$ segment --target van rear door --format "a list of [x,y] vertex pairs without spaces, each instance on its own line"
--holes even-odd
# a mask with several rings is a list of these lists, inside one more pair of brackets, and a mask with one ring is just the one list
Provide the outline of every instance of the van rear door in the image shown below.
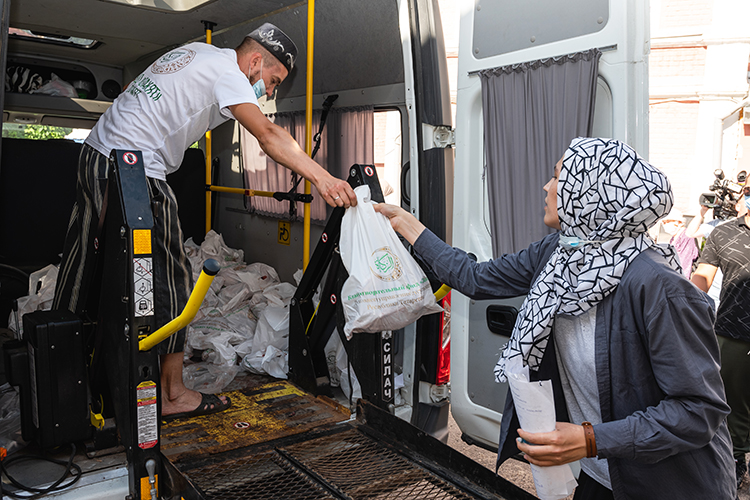
[[[480,262],[493,258],[492,235],[488,205],[493,194],[486,183],[482,87],[478,71],[597,49],[602,51],[598,66],[592,135],[622,139],[644,155],[648,150],[648,73],[649,31],[648,0],[613,2],[606,0],[589,0],[516,2],[511,0],[464,0],[461,7],[456,120],[456,172],[454,183],[453,245],[475,254]],[[493,368],[512,330],[523,297],[505,300],[473,300],[454,292],[452,301],[451,404],[453,414],[467,441],[496,450],[507,387],[494,382]],[[514,192],[511,196],[518,201],[532,197],[542,220],[544,197],[541,185],[529,186],[529,192]],[[501,224],[513,224],[513,220],[501,220]]]

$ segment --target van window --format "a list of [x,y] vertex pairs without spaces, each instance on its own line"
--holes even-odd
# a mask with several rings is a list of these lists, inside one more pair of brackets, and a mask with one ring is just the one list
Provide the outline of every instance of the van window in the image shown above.
[[2,138],[8,138],[38,140],[57,139],[66,139],[78,142],[83,142],[91,131],[88,129],[84,129],[63,127],[46,125],[33,124],[9,123],[5,122],[2,128]]
[[374,161],[386,203],[400,205],[401,195],[401,188],[400,184],[402,159],[402,144],[401,113],[397,109],[377,110],[374,115]]
[[[320,146],[314,160],[329,171],[334,177],[346,178],[350,166],[357,163],[373,164],[374,111],[372,105],[330,109],[321,137]],[[240,140],[242,161],[246,188],[264,191],[289,191],[293,185],[291,172],[266,156],[253,136],[241,127]],[[289,132],[303,149],[305,141],[305,111],[275,113],[268,116],[272,121]],[[248,203],[248,208],[259,214],[275,217],[289,217],[289,203],[265,197],[252,197]],[[326,221],[328,212],[327,205],[313,185],[312,193],[314,197],[311,210],[311,219],[318,221]],[[321,117],[321,110],[313,112],[313,131],[317,133]],[[301,217],[304,210],[302,203],[297,203],[297,217]],[[304,192],[303,181],[300,181],[296,192]]]

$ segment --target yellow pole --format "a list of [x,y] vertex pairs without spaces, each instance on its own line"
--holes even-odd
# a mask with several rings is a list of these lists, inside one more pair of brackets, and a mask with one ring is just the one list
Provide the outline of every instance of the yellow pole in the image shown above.
[[[315,0],[308,0],[307,54],[306,81],[306,128],[305,149],[308,156],[312,156],[312,126],[313,60],[314,36],[314,16]],[[303,270],[305,270],[309,262],[310,246],[310,237],[311,207],[309,203],[304,203],[303,236]],[[311,185],[309,181],[305,179],[304,186],[304,194],[311,194]]]
[[[206,186],[210,186],[212,181],[212,168],[211,163],[212,151],[211,132],[210,130],[205,133],[206,171],[205,180]],[[205,196],[206,209],[205,210],[206,215],[205,226],[206,234],[211,230],[212,208],[212,193],[210,189],[207,189]],[[212,34],[211,23],[206,23],[206,43],[210,45],[212,42]]]
[[245,196],[251,197],[255,196],[266,197],[273,197],[275,193],[274,192],[254,190],[246,189],[242,188],[238,188],[219,186],[212,185],[210,188],[211,191],[241,194]]

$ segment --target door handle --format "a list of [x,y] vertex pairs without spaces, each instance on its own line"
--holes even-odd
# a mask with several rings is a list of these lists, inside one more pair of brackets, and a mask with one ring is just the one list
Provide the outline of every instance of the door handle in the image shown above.
[[487,327],[492,333],[505,336],[510,337],[518,314],[516,307],[507,305],[489,305],[486,310],[486,315]]

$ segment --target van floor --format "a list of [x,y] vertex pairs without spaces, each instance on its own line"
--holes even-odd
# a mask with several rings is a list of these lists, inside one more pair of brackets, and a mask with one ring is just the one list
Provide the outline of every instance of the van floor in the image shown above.
[[[528,500],[536,498],[423,432],[367,403],[359,402],[357,420],[353,419],[346,408],[325,397],[314,397],[286,381],[243,373],[223,393],[232,398],[232,406],[227,411],[207,416],[177,420],[161,425],[161,452],[169,458],[167,477],[175,477],[171,469],[179,470],[178,479],[187,486],[171,498],[231,500],[236,499],[288,500],[293,499],[470,499],[474,498]],[[42,498],[88,500],[121,500],[129,495],[127,465],[124,452],[89,457],[79,450],[74,461],[84,471],[79,481],[71,487]],[[55,481],[66,468],[60,465],[32,460],[11,465],[11,473],[23,484],[43,488]],[[70,454],[69,446],[43,453],[66,462]],[[17,453],[30,456],[41,455],[41,451],[30,445]],[[5,483],[5,491],[17,489]]]
[[305,432],[319,426],[348,420],[351,416],[348,410],[329,398],[312,396],[286,381],[243,373],[221,393],[231,399],[231,407],[222,412],[210,415],[177,420],[161,425],[161,452],[174,463],[209,454],[224,452]]

